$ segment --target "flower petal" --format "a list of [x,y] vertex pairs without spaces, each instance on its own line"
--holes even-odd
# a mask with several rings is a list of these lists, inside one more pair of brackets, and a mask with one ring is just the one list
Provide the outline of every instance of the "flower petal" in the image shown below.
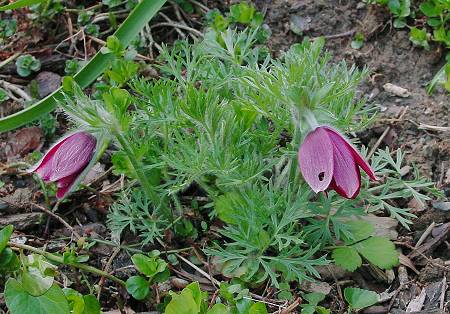
[[333,176],[333,147],[330,138],[327,133],[323,128],[319,127],[309,133],[300,147],[298,157],[300,170],[305,180],[310,186],[314,192],[325,191],[330,184]]
[[360,189],[360,173],[351,151],[342,136],[333,132],[329,132],[328,135],[329,135],[333,146],[334,158],[333,180],[330,187],[334,189],[342,196],[348,198],[352,198],[356,197]]
[[63,143],[66,139],[67,137],[60,140],[51,147],[44,156],[35,166],[28,170],[29,173],[35,172],[40,175],[43,180],[45,181],[49,181],[52,169],[52,161],[55,154],[58,149]]
[[50,180],[53,181],[57,181],[76,173],[80,172],[80,170],[84,169],[91,159],[96,145],[96,138],[89,134],[84,132],[79,132],[68,137],[59,147],[55,153],[52,160]]
[[62,199],[67,193],[70,189],[76,180],[79,175],[80,175],[82,171],[79,172],[71,175],[70,175],[57,181],[57,191],[56,196],[58,199]]
[[337,131],[329,127],[325,127],[330,134],[334,134],[342,139],[345,144],[349,149],[355,160],[356,164],[364,170],[371,180],[377,181],[378,180],[373,170],[370,165],[362,156],[356,148],[344,137]]

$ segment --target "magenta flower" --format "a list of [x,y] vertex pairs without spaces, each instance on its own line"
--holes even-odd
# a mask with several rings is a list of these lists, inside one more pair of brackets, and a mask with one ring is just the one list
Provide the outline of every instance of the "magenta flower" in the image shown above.
[[305,180],[315,193],[332,189],[345,198],[354,199],[358,194],[360,189],[361,181],[359,167],[363,169],[372,180],[377,180],[373,170],[356,149],[337,131],[327,126],[320,126],[309,133],[300,147],[298,157],[300,169]]
[[62,139],[49,149],[42,159],[30,172],[35,172],[46,182],[57,182],[57,198],[60,199],[64,197],[79,176],[87,166],[92,159],[96,145],[96,138],[90,134],[85,132],[77,132]]

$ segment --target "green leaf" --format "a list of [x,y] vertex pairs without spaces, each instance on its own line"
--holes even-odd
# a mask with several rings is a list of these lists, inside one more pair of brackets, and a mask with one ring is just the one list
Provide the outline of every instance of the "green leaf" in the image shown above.
[[44,276],[40,271],[40,270],[34,267],[28,267],[28,269],[22,272],[21,281],[22,286],[30,295],[35,296],[39,296],[44,294],[50,289],[53,284],[54,279],[53,276]]
[[258,302],[259,303],[255,303],[250,307],[249,311],[249,314],[265,314],[269,313],[267,311],[266,305],[264,303]]
[[378,302],[380,296],[375,292],[357,288],[344,288],[344,296],[345,300],[349,303],[350,307],[355,310],[359,310],[370,306]]
[[202,300],[202,294],[198,282],[193,282],[187,286],[182,290],[180,294],[172,293],[172,299],[167,306],[165,310],[165,314],[188,314],[199,313],[200,311]]
[[[134,9],[114,34],[119,40],[124,47],[128,46],[139,32],[151,19],[158,11],[167,0],[153,0],[151,1],[141,1]],[[57,101],[63,100],[62,89],[59,89],[35,104],[21,111],[0,119],[0,132],[11,130],[33,121],[37,119],[41,116],[47,114],[55,109],[57,105]],[[104,54],[99,51],[80,71],[74,78],[77,83],[83,88],[87,87],[90,84],[100,75],[104,72],[114,58],[112,54]]]
[[149,292],[149,287],[150,289],[149,283],[144,277],[140,276],[131,276],[126,282],[126,286],[127,290],[134,298],[138,300],[142,300],[146,298]]
[[353,271],[360,267],[362,263],[362,260],[357,251],[352,247],[340,247],[335,249],[334,249],[332,253],[332,257],[335,262],[335,264],[349,271]]
[[17,256],[12,250],[11,248],[5,248],[0,254],[0,272],[13,272],[19,270],[20,266],[20,264],[19,260]]
[[358,243],[353,246],[359,253],[371,263],[383,269],[390,269],[399,263],[399,253],[395,250],[395,246],[389,239],[382,237],[372,237],[368,239]]
[[215,304],[212,308],[207,311],[207,314],[229,314],[230,312],[230,311],[227,306],[224,306],[226,305],[219,303],[221,304]]
[[423,14],[427,16],[428,17],[436,17],[440,15],[442,11],[442,9],[435,5],[436,4],[432,1],[428,1],[423,3],[419,6],[419,7]]
[[69,288],[64,288],[63,291],[65,295],[69,305],[70,311],[71,309],[72,314],[83,314],[85,306],[84,299],[83,301],[83,296],[77,291],[73,289]]
[[347,238],[344,234],[342,237],[345,243],[349,245],[350,244],[366,239],[373,235],[374,231],[374,228],[372,224],[364,220],[353,220],[355,221],[350,221],[346,222],[347,228],[348,226],[349,231],[352,235],[351,239]]
[[325,299],[325,294],[317,292],[312,292],[314,293],[309,293],[304,295],[303,297],[308,303],[312,305],[316,305]]
[[0,252],[2,252],[5,248],[12,234],[13,230],[13,226],[12,225],[8,225],[1,229],[0,232]]
[[11,314],[23,314],[27,313],[40,314],[69,314],[70,312],[68,303],[62,290],[58,285],[54,284],[52,286],[45,294],[37,297],[32,296],[26,292],[20,283],[16,279],[10,278],[6,284],[4,293],[6,304]]
[[167,263],[163,261],[163,260],[156,257],[149,257],[145,255],[141,254],[133,254],[132,259],[133,263],[140,272],[151,278],[155,276],[156,274],[161,273],[165,271],[167,267]]
[[425,28],[421,29],[414,27],[413,26],[410,30],[410,39],[415,45],[420,46],[426,49],[427,50],[430,48],[428,42],[428,33],[427,33]]
[[84,309],[83,314],[100,314],[100,310],[101,310],[100,304],[97,299],[96,297],[91,294],[89,294],[83,296],[84,304]]
[[16,1],[7,5],[0,7],[0,12],[22,8],[28,6],[29,6],[43,2],[45,0],[20,0]]

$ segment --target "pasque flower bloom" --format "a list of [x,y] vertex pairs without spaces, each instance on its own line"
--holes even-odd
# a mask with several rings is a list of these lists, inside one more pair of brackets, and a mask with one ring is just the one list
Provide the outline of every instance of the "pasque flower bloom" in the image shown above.
[[84,132],[76,132],[62,139],[49,149],[42,159],[30,172],[36,172],[46,182],[57,182],[57,198],[62,199],[70,189],[79,176],[87,166],[93,157],[97,141],[95,137],[88,133]]
[[327,126],[320,126],[309,132],[299,150],[298,158],[301,172],[305,180],[315,193],[332,189],[345,198],[354,199],[358,194],[360,189],[361,181],[359,167],[363,169],[372,180],[377,180],[373,170],[356,149],[337,131]]

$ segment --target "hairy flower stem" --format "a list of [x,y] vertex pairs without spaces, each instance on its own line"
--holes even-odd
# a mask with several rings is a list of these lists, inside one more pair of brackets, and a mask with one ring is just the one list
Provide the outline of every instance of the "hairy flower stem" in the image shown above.
[[88,272],[93,273],[111,280],[123,286],[127,285],[124,281],[110,274],[92,266],[87,265],[75,262],[69,264],[65,264],[63,257],[57,255],[28,245],[17,243],[12,242],[8,242],[8,247],[15,248],[29,251],[43,256],[49,260],[56,263],[64,265],[68,265]]
[[305,108],[302,114],[304,118],[312,130],[318,127],[319,125],[314,115],[310,109]]
[[158,196],[154,190],[145,173],[142,169],[144,169],[140,161],[136,157],[134,153],[131,148],[131,145],[127,139],[119,132],[115,133],[115,137],[121,146],[123,150],[129,159],[131,163],[136,176],[140,183],[143,188],[146,195],[152,202],[155,206],[159,205],[160,201]]

